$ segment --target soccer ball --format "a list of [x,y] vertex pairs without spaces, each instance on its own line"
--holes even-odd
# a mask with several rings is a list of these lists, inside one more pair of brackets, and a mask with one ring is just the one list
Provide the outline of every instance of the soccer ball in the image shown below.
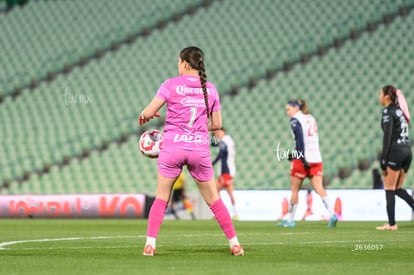
[[142,154],[150,158],[156,158],[158,157],[163,140],[163,133],[157,130],[148,130],[143,133],[140,137],[139,142],[140,150]]

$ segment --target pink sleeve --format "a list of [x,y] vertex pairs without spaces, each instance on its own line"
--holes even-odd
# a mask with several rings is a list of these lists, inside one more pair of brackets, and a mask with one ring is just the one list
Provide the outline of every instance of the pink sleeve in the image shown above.
[[166,101],[169,97],[170,93],[169,86],[169,80],[166,80],[160,87],[157,92],[156,95],[158,97]]

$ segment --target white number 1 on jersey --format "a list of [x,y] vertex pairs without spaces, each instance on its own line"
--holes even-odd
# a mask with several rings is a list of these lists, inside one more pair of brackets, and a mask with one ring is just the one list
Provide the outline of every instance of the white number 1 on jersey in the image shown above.
[[196,117],[197,112],[197,108],[196,107],[192,107],[190,108],[191,114],[191,116],[189,121],[187,125],[190,129],[192,127]]

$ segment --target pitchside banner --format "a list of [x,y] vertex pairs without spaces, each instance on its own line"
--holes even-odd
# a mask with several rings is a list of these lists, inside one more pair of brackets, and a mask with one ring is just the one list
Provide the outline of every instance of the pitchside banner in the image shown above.
[[[385,194],[384,190],[327,190],[331,205],[332,205],[340,220],[347,221],[387,221]],[[289,205],[288,204],[291,194],[289,190],[265,190],[261,191],[245,190],[235,190],[236,210],[239,220],[252,220],[273,221],[280,220],[286,217]],[[329,215],[320,197],[313,191],[301,190],[299,193],[299,203],[296,211],[295,220],[327,220]],[[412,209],[400,198],[396,197],[396,221],[410,221],[413,217]],[[221,191],[221,196],[225,204],[232,215],[234,211],[226,191]],[[412,190],[407,190],[410,195],[412,195]]]
[[114,194],[108,195],[104,194],[98,195],[12,195],[0,196],[0,218],[28,217],[49,218],[144,218],[144,210],[146,196],[142,194],[132,194],[128,195]]

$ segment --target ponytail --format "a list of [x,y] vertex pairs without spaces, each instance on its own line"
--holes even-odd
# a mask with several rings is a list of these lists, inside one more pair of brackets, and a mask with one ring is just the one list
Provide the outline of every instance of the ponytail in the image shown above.
[[300,106],[300,110],[305,114],[309,114],[310,113],[309,111],[305,100],[298,100],[299,103],[301,107]]
[[208,100],[207,79],[207,77],[204,62],[204,55],[203,51],[199,48],[194,46],[189,46],[191,47],[184,48],[180,53],[180,58],[181,60],[185,60],[191,67],[193,69],[197,70],[199,75],[200,81],[202,87],[204,98],[207,114],[208,119],[212,118],[211,117]]
[[211,117],[210,111],[209,108],[208,97],[207,84],[206,86],[207,80],[207,76],[205,70],[204,62],[205,61],[201,60],[199,62],[199,69],[198,71],[203,92],[205,105],[206,106],[207,116],[209,120]]

